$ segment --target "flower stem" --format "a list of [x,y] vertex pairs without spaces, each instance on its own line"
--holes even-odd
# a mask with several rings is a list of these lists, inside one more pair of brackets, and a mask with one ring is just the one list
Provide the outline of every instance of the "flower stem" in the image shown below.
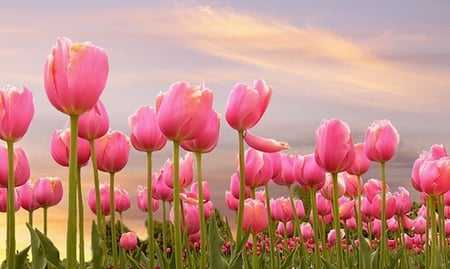
[[47,227],[49,226],[47,226],[48,220],[47,209],[49,208],[45,207],[43,209],[43,223],[44,235],[48,236],[47,235],[47,231],[48,231]]
[[197,172],[198,194],[198,201],[200,221],[200,251],[201,257],[200,264],[200,268],[204,269],[206,266],[206,246],[207,242],[206,225],[204,214],[204,202],[202,174],[202,152],[195,152],[197,167]]
[[253,267],[254,268],[259,268],[258,263],[257,242],[258,242],[257,238],[257,234],[255,233],[252,234],[252,244],[253,242],[252,247],[252,257],[253,263],[252,261]]
[[117,252],[117,238],[115,220],[115,207],[114,190],[115,192],[114,183],[114,177],[115,173],[111,172],[110,175],[110,218],[111,234],[112,252],[113,262],[114,268],[120,268],[118,267]]
[[10,141],[7,141],[8,163],[8,176],[7,199],[7,245],[6,250],[7,263],[8,269],[15,269],[15,251],[16,247],[15,234],[15,193],[14,170],[14,142]]
[[77,186],[78,192],[78,197],[79,223],[79,253],[80,263],[79,267],[80,269],[84,269],[85,267],[85,261],[84,240],[84,210],[82,193],[81,178],[81,167],[77,167],[77,174],[78,182]]
[[175,248],[175,268],[182,268],[182,240],[180,216],[181,210],[180,190],[179,165],[179,141],[173,141],[173,169],[174,181],[173,186],[174,194],[173,198],[174,202],[174,226]]
[[382,188],[381,195],[382,195],[381,199],[382,203],[381,216],[381,226],[380,247],[380,266],[384,268],[385,267],[387,266],[387,236],[386,238],[387,232],[386,234],[387,229],[386,210],[386,183],[385,168],[385,164],[386,163],[382,162],[380,163],[381,167],[381,174]]
[[341,237],[340,220],[339,216],[338,193],[338,174],[336,173],[332,173],[333,181],[333,198],[332,202],[333,212],[333,221],[334,227],[336,234],[337,257],[337,268],[339,269],[343,269],[343,259],[342,244]]
[[430,259],[430,267],[428,268],[436,268],[436,266],[435,262],[437,258],[436,257],[437,253],[436,252],[438,237],[437,237],[436,216],[435,212],[436,198],[435,196],[428,196],[430,197],[429,202],[430,200],[430,208],[432,205],[432,212],[430,220],[431,228],[431,234],[432,238],[431,238]]
[[441,256],[444,260],[443,264],[447,264],[448,257],[447,256],[447,246],[445,240],[445,225],[444,204],[444,195],[439,195],[437,198],[438,211],[439,227],[439,240],[440,238],[439,248],[441,251]]
[[167,257],[167,246],[166,229],[167,224],[166,215],[166,201],[162,201],[162,211],[163,209],[162,216],[163,220],[162,225],[162,232],[163,248],[163,252],[165,257]]
[[271,216],[270,211],[271,211],[270,206],[270,202],[269,187],[267,183],[264,187],[265,188],[265,192],[266,208],[268,219],[268,225],[269,241],[270,253],[269,251],[270,256],[271,268],[279,268],[278,255],[274,255],[275,249],[275,243],[274,234]]
[[[362,176],[358,175],[357,188],[357,203],[355,204],[355,208],[357,227],[357,237],[358,241],[365,240],[363,236],[362,229],[361,203],[361,177]],[[363,260],[363,254],[360,248],[358,250],[358,265],[359,269],[364,267]]]
[[68,210],[67,233],[66,245],[67,257],[67,269],[75,269],[77,265],[76,255],[77,230],[77,194],[76,196],[77,188],[77,151],[78,129],[78,123],[79,115],[70,115],[70,127],[71,131],[70,148],[69,162],[68,197]]
[[245,197],[245,170],[244,141],[243,139],[244,133],[243,129],[238,131],[239,151],[239,166],[240,184],[239,199],[238,214],[236,227],[237,231],[236,238],[236,242],[240,242],[243,238],[242,232],[243,218],[243,213]]
[[[314,187],[310,189],[310,194],[311,208],[313,215],[313,220],[314,238],[314,242],[315,246],[314,253],[315,268],[320,268],[320,256],[319,235],[319,231],[320,227],[319,222],[317,207],[316,195],[316,191]],[[321,248],[326,249],[326,245]]]
[[149,261],[148,268],[153,269],[154,267],[154,234],[153,207],[152,198],[153,200],[152,191],[152,152],[147,152],[147,208],[147,221],[148,243],[148,257]]

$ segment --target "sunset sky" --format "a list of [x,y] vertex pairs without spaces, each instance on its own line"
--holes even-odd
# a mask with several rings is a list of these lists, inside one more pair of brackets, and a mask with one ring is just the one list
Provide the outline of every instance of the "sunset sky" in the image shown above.
[[[291,145],[290,154],[307,154],[313,151],[315,144],[315,131],[323,119],[338,118],[348,123],[352,130],[355,142],[362,142],[364,131],[374,120],[387,118],[398,128],[401,140],[397,155],[387,166],[388,183],[395,187],[404,185],[415,195],[410,183],[410,171],[415,158],[433,144],[450,145],[450,3],[446,1],[283,1],[78,1],[67,2],[43,0],[39,1],[13,1],[1,4],[2,16],[0,27],[0,86],[30,87],[34,95],[35,114],[32,124],[24,139],[16,143],[27,151],[32,171],[32,180],[45,176],[57,176],[66,181],[67,170],[56,165],[49,153],[50,133],[66,126],[67,117],[50,106],[43,87],[43,64],[58,36],[66,36],[75,42],[89,41],[109,52],[110,72],[106,88],[101,98],[108,110],[112,129],[129,134],[128,117],[142,104],[154,105],[155,96],[176,81],[185,80],[194,85],[204,82],[215,94],[214,107],[223,114],[228,94],[237,82],[251,83],[256,78],[262,78],[273,87],[273,96],[267,112],[253,132],[260,135],[286,141]],[[234,216],[224,207],[223,197],[229,178],[235,169],[234,159],[237,152],[237,134],[223,120],[218,148],[204,157],[204,173],[211,186],[214,204],[228,217]],[[116,182],[127,188],[133,200],[132,209],[124,214],[126,224],[145,239],[144,214],[136,209],[134,196],[138,184],[144,185],[146,176],[145,155],[132,149],[128,166],[116,176]],[[60,206],[49,209],[50,230],[49,236],[61,250],[65,247],[66,195]],[[27,214],[22,210],[18,212],[17,229],[18,248],[22,250],[28,243],[28,234],[24,227]],[[154,166],[157,170],[171,154],[172,143],[168,143],[164,150],[154,154]],[[83,172],[83,182],[87,190],[92,184],[92,172],[89,165]],[[0,229],[0,260],[4,258],[5,229]],[[379,167],[374,164],[368,177],[379,177]],[[288,195],[282,190],[275,190],[274,195]],[[39,229],[41,214],[37,213],[36,225]],[[86,215],[92,219],[92,213],[86,207]],[[4,227],[6,217],[4,213],[0,225]],[[101,173],[102,181],[108,181],[107,175]]]

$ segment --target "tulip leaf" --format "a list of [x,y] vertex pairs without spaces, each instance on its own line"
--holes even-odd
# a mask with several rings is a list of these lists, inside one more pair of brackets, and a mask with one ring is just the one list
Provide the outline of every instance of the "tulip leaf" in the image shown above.
[[361,235],[359,235],[359,239],[360,249],[357,251],[361,251],[362,257],[362,264],[357,266],[360,268],[363,269],[369,268],[373,268],[371,266],[372,261],[371,260],[371,254],[370,256],[371,251],[369,246],[365,238]]
[[18,253],[16,254],[15,259],[15,267],[18,269],[27,268],[26,265],[28,261],[28,252],[31,247],[32,246],[29,246],[27,247]]
[[46,260],[45,253],[40,241],[39,237],[34,229],[27,223],[27,228],[29,229],[30,233],[31,240],[32,258],[32,269],[44,269],[46,266]]
[[224,262],[222,258],[222,248],[224,241],[224,240],[220,234],[218,229],[217,222],[215,217],[212,217],[210,223],[208,236],[209,252],[210,268],[214,268],[221,269],[226,267]]
[[[156,240],[155,243],[156,247],[155,248],[156,252],[157,260],[159,264],[163,268],[171,268],[173,267],[169,267],[169,262],[167,258],[163,253],[160,248],[156,243]],[[143,255],[142,252],[141,255]]]
[[93,268],[103,268],[104,266],[104,253],[101,240],[98,230],[98,228],[94,221],[92,223],[91,237],[92,257],[92,262]]
[[44,250],[46,258],[48,264],[52,265],[54,268],[59,269],[63,269],[65,268],[62,263],[60,259],[59,251],[58,250],[50,239],[45,235],[41,232],[39,230],[35,229],[37,235]]

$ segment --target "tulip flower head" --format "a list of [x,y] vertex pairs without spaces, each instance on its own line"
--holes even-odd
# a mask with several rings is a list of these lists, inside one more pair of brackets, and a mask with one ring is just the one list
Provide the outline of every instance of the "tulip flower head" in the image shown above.
[[147,106],[145,105],[138,108],[128,119],[129,126],[131,131],[130,135],[130,139],[133,146],[136,150],[146,152],[152,152],[160,150],[166,145],[167,139],[162,133],[157,120],[157,116],[156,112],[153,107]]
[[396,129],[389,120],[378,120],[373,122],[371,126],[367,130],[365,135],[364,148],[366,155],[371,161],[382,162],[386,162],[390,160],[394,155],[397,149],[399,142],[399,135]]
[[[138,185],[137,189],[137,193],[136,197],[137,201],[137,206],[141,211],[146,212],[148,211],[148,205],[147,188],[142,186],[143,185]],[[152,204],[151,204],[153,213],[159,209],[159,200],[152,198]]]
[[44,177],[36,180],[34,184],[34,193],[37,204],[41,207],[46,208],[57,205],[62,199],[63,195],[63,190],[62,183],[60,179],[56,177]]
[[114,131],[106,134],[102,137],[94,141],[95,151],[98,167],[98,169],[104,172],[113,173],[118,172],[124,168],[128,161],[129,154],[131,145],[129,139],[126,135],[119,131]]
[[94,107],[80,116],[78,124],[79,127],[78,132],[78,136],[84,139],[89,140],[94,140],[103,136],[106,134],[109,128],[109,118],[105,107],[102,101],[99,99]]
[[[110,213],[110,188],[109,184],[104,183],[100,185],[99,189],[100,193],[100,206],[102,213],[104,216],[108,216]],[[89,188],[88,197],[88,203],[89,207],[94,214],[96,214],[96,202],[95,191],[94,187]]]
[[244,208],[243,229],[246,231],[250,230],[250,232],[254,234],[262,232],[266,229],[268,224],[267,217],[267,213],[266,209],[264,205],[261,201],[257,200],[250,199],[246,199],[244,204]]
[[[51,154],[53,158],[59,165],[67,167],[69,166],[69,158],[71,133],[70,128],[68,128],[61,130],[56,130],[52,133],[50,147]],[[78,158],[77,163],[80,168],[87,165],[90,158],[90,146],[88,141],[82,138],[78,137],[77,146],[78,146],[77,153]]]
[[[30,176],[30,168],[28,160],[24,150],[20,147],[14,147],[14,158],[13,156],[14,163],[14,184],[16,187],[25,184],[29,180]],[[0,145],[0,188],[7,188],[8,184],[8,151],[6,145]]]
[[129,250],[135,249],[137,246],[138,241],[137,236],[134,232],[127,232],[122,234],[119,241],[119,245],[124,249]]

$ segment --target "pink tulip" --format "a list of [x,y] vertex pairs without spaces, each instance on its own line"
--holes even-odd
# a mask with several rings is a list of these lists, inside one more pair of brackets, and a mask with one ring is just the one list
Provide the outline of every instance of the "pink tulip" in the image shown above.
[[298,175],[297,180],[303,189],[308,190],[320,190],[324,186],[326,178],[326,173],[322,169],[317,163],[314,154],[310,154],[303,157],[303,165],[301,166],[301,170]]
[[369,170],[371,161],[368,159],[365,153],[364,144],[362,143],[358,143],[354,145],[355,153],[355,159],[353,163],[346,171],[350,174],[359,176],[366,173]]
[[275,152],[267,154],[270,156],[273,170],[272,180],[274,178],[276,178],[280,175],[282,167],[281,162],[281,155],[283,155],[279,152]]
[[44,70],[44,83],[47,96],[51,104],[58,110],[69,115],[80,115],[94,107],[104,89],[108,75],[109,67],[107,54],[103,49],[86,42],[73,44],[72,41],[66,38],[58,38],[57,43],[46,60]]
[[233,194],[229,191],[225,191],[225,204],[230,210],[237,211],[238,209],[239,202],[238,198],[235,198]]
[[[238,172],[234,172],[236,173],[233,173],[230,179],[230,188],[231,194],[235,197],[233,198],[239,199],[240,189],[240,181],[239,176],[240,176]],[[249,187],[245,185],[244,194],[245,199],[250,198],[250,193],[251,191]]]
[[350,129],[346,123],[336,119],[328,120],[324,120],[317,131],[315,155],[316,160],[319,166],[326,171],[332,173],[336,173],[344,171],[351,167],[355,159],[355,154],[353,141],[351,135]]
[[158,123],[162,132],[169,140],[176,141],[181,141],[193,139],[200,135],[203,131],[208,121],[209,113],[212,109],[213,95],[212,91],[203,87],[192,87],[186,82],[178,82],[171,85],[168,91],[157,96],[156,107]]
[[[363,189],[366,196],[369,201],[372,202],[374,196],[380,193],[381,193],[382,188],[382,184],[381,180],[371,178],[363,185]],[[390,186],[386,185],[386,191],[389,191],[389,187]]]
[[[209,184],[207,181],[203,181],[202,184],[203,196],[204,202],[210,201],[211,197],[210,189]],[[191,185],[190,191],[196,195],[198,198],[198,184],[199,183],[195,182]]]
[[284,222],[279,222],[277,228],[277,233],[280,235],[284,235],[285,233],[289,236],[293,235],[294,229],[294,225],[292,221],[290,221],[283,223]]
[[8,88],[0,88],[0,139],[6,141],[14,142],[19,140],[24,136],[28,129],[34,114],[34,109],[32,93],[28,88],[24,87],[22,89]]
[[246,199],[244,205],[243,216],[244,214],[243,221],[243,227],[242,227],[245,231],[249,231],[254,234],[262,232],[267,229],[268,222],[267,217],[267,213],[266,209],[264,205],[261,201],[257,200],[250,199]]
[[387,226],[388,230],[392,232],[396,232],[398,230],[399,226],[399,224],[397,219],[395,216],[387,220]]
[[173,189],[166,184],[165,176],[169,173],[169,177],[172,177],[172,170],[166,170],[162,169],[160,173],[154,173],[153,176],[152,193],[153,198],[163,201],[173,202]]
[[[147,192],[147,188],[142,186],[143,185],[138,185],[137,189],[137,193],[136,197],[137,201],[137,206],[141,211],[146,212],[148,211],[148,203]],[[152,211],[154,212],[158,210],[159,208],[159,200],[152,198]]]
[[390,160],[394,155],[397,149],[399,142],[399,135],[396,129],[389,120],[378,120],[373,122],[371,126],[367,130],[365,135],[364,148],[367,157],[372,161],[381,162],[385,162]]
[[124,249],[129,250],[135,249],[137,246],[138,241],[137,239],[137,235],[133,232],[127,232],[122,234],[119,241],[119,245]]
[[340,197],[345,194],[346,188],[346,186],[343,178],[340,173],[338,176],[337,186],[334,186],[333,181],[332,174],[328,173],[327,172],[326,179],[324,186],[320,189],[320,193],[327,199],[331,201],[333,200],[333,192],[334,188],[338,188],[338,197]]
[[381,234],[381,220],[377,219],[374,219],[371,223],[372,233],[376,238],[380,238]]
[[26,210],[30,212],[34,211],[40,207],[36,200],[34,192],[34,185],[29,179],[26,183],[21,186],[17,187],[16,190],[20,200],[21,207]]
[[365,217],[368,219],[372,219],[374,216],[371,202],[369,200],[367,197],[362,197],[361,204],[361,212],[363,215],[363,217]]
[[[185,230],[188,235],[196,233],[201,230],[200,229],[200,216],[199,212],[198,207],[199,206],[191,204],[187,203],[183,203],[184,219],[184,223],[183,220],[180,224],[181,228]],[[174,208],[172,208],[170,212],[170,219],[173,224],[174,220]]]
[[202,131],[196,138],[189,140],[185,140],[180,142],[180,146],[187,151],[194,152],[207,153],[212,151],[217,145],[219,136],[220,128],[220,119],[219,114],[215,111],[211,109],[209,113],[209,117],[207,118],[207,122]]
[[298,218],[303,218],[305,214],[305,210],[304,208],[303,201],[300,199],[294,199],[294,204],[296,212]]
[[[180,190],[182,190],[191,185],[194,179],[194,163],[193,154],[189,152],[187,152],[184,157],[180,159],[179,166],[179,178]],[[170,173],[173,175],[173,163],[169,160],[168,159],[164,165],[164,172],[165,172],[170,169],[171,171]],[[168,176],[164,176],[165,182],[170,188],[173,188],[173,176],[170,177],[167,175]]]
[[[103,183],[104,184],[100,184],[100,189],[99,187],[100,195],[100,204],[101,210],[104,216],[108,216],[110,213],[110,188],[109,184]],[[89,207],[94,214],[96,214],[96,203],[95,190],[92,186],[89,190],[88,195],[88,203]]]
[[273,174],[273,171],[270,156],[266,153],[265,153],[249,148],[245,153],[245,185],[251,188],[254,188],[266,185],[270,180]]
[[34,184],[34,193],[36,201],[39,206],[45,208],[57,205],[61,201],[63,197],[63,190],[62,183],[60,179],[56,177],[44,177],[36,180]]
[[[277,177],[272,178],[273,182],[281,186],[289,186],[293,184],[296,182],[297,176],[295,164],[298,163],[297,160],[297,156],[285,154],[281,154],[280,157],[280,161],[281,167],[280,172]],[[273,158],[270,159],[273,160]]]
[[357,223],[355,217],[351,217],[345,220],[345,226],[350,229],[356,229],[357,227]]
[[435,196],[443,194],[450,190],[450,184],[448,184],[450,177],[450,169],[449,171],[450,163],[450,157],[444,157],[437,160],[426,160],[421,166],[419,172],[420,186],[423,192],[429,195]]
[[233,129],[243,131],[251,128],[257,124],[262,117],[267,108],[271,98],[272,92],[271,87],[268,87],[264,80],[260,79],[254,80],[253,88],[250,88],[247,84],[241,83],[236,84],[230,93],[226,105],[225,116],[228,123]]
[[[385,216],[386,214],[386,219],[388,219],[394,216],[396,212],[396,199],[390,192],[386,192],[386,209]],[[382,201],[382,197],[381,192],[373,197],[373,199],[371,203],[372,207],[372,212],[373,216],[377,219],[381,219]]]
[[399,187],[397,192],[393,193],[396,200],[396,215],[400,216],[408,214],[411,210],[412,204],[409,193],[404,187]]
[[[69,158],[71,133],[70,128],[67,128],[63,130],[57,130],[53,131],[51,138],[50,150],[53,158],[59,165],[67,167],[69,166]],[[84,139],[79,137],[78,139],[77,146],[78,146],[77,153],[78,158],[77,163],[80,168],[87,165],[90,158],[90,146],[88,141]]]
[[118,172],[124,168],[128,161],[129,154],[131,145],[129,139],[126,135],[119,131],[112,131],[114,132],[109,132],[101,138],[95,140],[94,144],[96,157],[99,170],[110,173],[114,173]]
[[264,152],[269,153],[277,152],[286,149],[290,149],[290,147],[287,142],[274,140],[275,139],[269,139],[261,137],[254,135],[248,131],[246,131],[244,135],[244,140],[247,144],[247,145],[256,150]]
[[124,189],[118,186],[115,186],[114,191],[114,197],[115,211],[118,212],[123,212],[127,210],[131,207],[131,204],[129,196],[127,191]]
[[138,108],[128,119],[129,126],[131,131],[130,135],[130,139],[133,146],[136,150],[146,152],[152,152],[161,150],[165,146],[167,139],[162,133],[159,127],[157,116],[155,111],[152,107],[144,105]]
[[[337,230],[333,229],[331,230],[330,230],[327,236],[327,242],[329,246],[332,246],[337,243],[336,242],[337,238],[336,237],[336,231]],[[344,230],[340,230],[341,240],[345,237],[345,233]]]
[[355,204],[355,200],[346,200],[339,205],[339,216],[341,220],[346,220],[351,218],[355,216],[354,209]]
[[427,222],[425,217],[418,215],[413,221],[413,226],[412,231],[416,234],[425,234],[426,230],[427,232],[426,224]]
[[321,216],[324,216],[330,214],[332,209],[331,208],[331,204],[330,200],[326,199],[319,191],[317,194],[316,192],[316,201],[318,214]]
[[345,194],[349,197],[353,198],[357,197],[358,193],[358,187],[362,192],[362,182],[361,178],[355,175],[353,175],[347,172],[343,172],[339,175],[343,178],[345,185]]
[[[0,190],[0,212],[7,212],[7,204],[8,206],[7,197],[7,188],[1,187]],[[14,199],[14,206],[15,204],[14,210],[17,211],[20,209],[21,205],[19,196],[17,192],[17,190],[15,190]]]
[[430,153],[426,151],[423,151],[415,161],[412,168],[411,177],[411,183],[412,185],[417,191],[422,192],[422,190],[420,180],[420,172],[422,164],[427,160],[431,158],[430,155]]
[[[30,176],[30,168],[28,160],[24,151],[21,147],[15,147],[14,150],[14,184],[16,187],[20,186],[24,184],[29,180]],[[6,145],[0,145],[0,188],[7,188],[8,184],[8,151]]]
[[314,236],[314,230],[309,222],[304,222],[300,224],[300,229],[302,236],[305,240],[312,239]]
[[102,101],[99,99],[94,107],[88,111],[82,114],[79,118],[78,127],[79,125],[78,136],[87,140],[94,140],[103,136],[106,134],[109,128],[109,119],[108,114],[104,105]]
[[290,221],[294,219],[294,212],[289,198],[280,197],[280,198],[275,199],[271,199],[270,202],[271,217],[272,219],[277,221],[284,222]]

